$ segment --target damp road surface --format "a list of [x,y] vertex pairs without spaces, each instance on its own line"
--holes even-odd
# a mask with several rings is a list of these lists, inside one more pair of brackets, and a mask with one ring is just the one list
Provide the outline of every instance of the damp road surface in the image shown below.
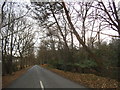
[[43,90],[46,88],[84,88],[85,90],[89,90],[83,86],[69,80],[65,78],[58,75],[57,74],[50,71],[37,65],[36,65],[34,66],[27,71],[27,72],[17,79],[11,83],[12,84],[7,87],[10,88],[41,88]]

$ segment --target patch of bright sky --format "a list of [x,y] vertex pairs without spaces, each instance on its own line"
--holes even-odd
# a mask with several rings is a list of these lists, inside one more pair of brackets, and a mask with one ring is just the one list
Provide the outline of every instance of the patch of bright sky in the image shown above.
[[[11,2],[10,1],[14,2],[25,3],[30,4],[30,0],[7,0],[7,1]],[[105,31],[107,30],[103,31],[103,33],[114,35],[118,35],[118,33],[114,31],[110,30],[109,32],[109,30]],[[105,41],[109,41],[111,39],[105,35],[102,35],[102,38],[106,38]],[[74,2],[79,1],[85,1],[83,2],[88,1],[94,1],[92,0],[74,0]],[[120,3],[120,0],[115,0],[117,6],[120,6],[120,5],[119,1]],[[66,2],[73,2],[73,0],[63,0]],[[48,1],[46,0],[32,0],[35,1],[39,1],[37,2],[42,1]],[[0,4],[4,2],[6,0],[0,0]],[[78,40],[77,42],[76,38],[74,38],[75,40],[75,42],[78,46]],[[109,0],[103,0],[104,2]],[[36,26],[35,30],[39,29],[37,28]],[[32,21],[30,18],[28,19],[31,21]],[[50,1],[54,1],[52,0],[47,0]],[[37,34],[38,37],[37,38],[40,36],[38,35]],[[38,42],[39,42],[39,41],[38,40]],[[119,3],[119,4],[118,4],[118,3]]]
[[[26,3],[24,2],[30,3],[30,0],[7,0],[9,2],[15,2]],[[6,0],[4,0],[2,0],[4,1]]]
[[[106,28],[100,32],[102,32],[102,33],[110,35],[118,36],[118,32],[114,31],[115,30],[110,30],[110,28]],[[101,34],[101,38],[104,42],[105,41],[109,43],[111,39],[112,38],[106,35]],[[86,36],[88,39],[90,37],[90,33],[92,32],[88,32],[87,31]],[[75,7],[78,11],[80,9],[79,6],[80,5],[75,4]],[[72,15],[75,16],[76,16],[76,12],[72,11]],[[117,7],[118,5],[118,3],[120,0],[117,0],[116,3]],[[94,32],[93,35],[93,37],[97,35],[95,34],[98,32]],[[81,22],[78,22],[78,26],[80,26]],[[104,0],[104,2],[107,3],[105,1],[109,1],[108,0]],[[98,22],[95,24],[99,24],[99,20]],[[96,30],[98,29],[96,28],[95,28]],[[89,26],[88,28],[90,28]],[[72,4],[71,3],[71,5],[72,5]],[[90,11],[91,13],[91,10]],[[74,21],[74,20],[73,19],[73,21]],[[81,21],[81,20],[80,19],[80,21]],[[79,33],[79,30],[78,31]],[[75,38],[75,40],[76,40],[76,39]]]
[[[103,33],[113,35],[118,35],[118,32],[114,31],[115,30],[106,29],[101,32]],[[106,35],[102,35],[101,33],[101,36],[102,40],[108,42],[109,43],[111,39],[112,38]],[[75,36],[74,37],[74,42],[76,46],[79,46],[79,42],[77,40]],[[115,0],[117,7],[118,5],[118,3],[120,0]],[[87,33],[87,39],[90,35],[90,33]],[[39,45],[40,41],[38,41],[37,45]],[[97,35],[96,34],[96,32],[95,32],[93,36]],[[69,2],[74,0],[68,0]],[[81,1],[86,1],[84,0],[78,0]],[[104,0],[104,2],[106,1],[108,0]],[[41,0],[37,0],[39,1]],[[33,1],[34,1],[35,0],[33,0]],[[64,1],[65,1],[66,0],[64,0]],[[89,0],[89,1],[90,1],[91,0]],[[77,6],[76,7],[77,9]],[[39,35],[38,34],[38,36],[39,36]]]

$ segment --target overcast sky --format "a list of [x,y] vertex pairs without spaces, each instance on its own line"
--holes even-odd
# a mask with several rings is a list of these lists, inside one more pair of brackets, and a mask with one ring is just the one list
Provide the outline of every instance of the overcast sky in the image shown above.
[[[106,30],[102,32],[107,34],[111,34],[111,35],[118,35],[118,33],[114,31],[107,31]],[[12,0],[12,1],[15,1],[15,2],[21,2],[21,3],[25,3],[26,2],[26,3],[30,3],[30,0]],[[109,41],[111,38],[105,35],[101,35],[102,36],[102,38],[105,38],[105,41],[109,42]],[[0,0],[0,9],[2,4],[5,0]],[[118,5],[118,3],[120,0],[115,0],[116,4]],[[76,43],[78,45],[78,42],[76,38],[74,39]],[[67,0],[67,1],[69,1],[69,2],[72,1],[73,2],[73,0]],[[37,36],[36,36],[37,40],[39,35],[37,34]],[[38,47],[39,41],[37,42],[37,44],[36,44]],[[38,30],[38,28],[36,27],[35,30]],[[11,1],[11,0],[7,0],[7,1]],[[74,0],[74,1],[77,1],[77,0]],[[82,0],[79,0],[79,1],[82,1]],[[88,1],[88,0],[85,0],[85,1]],[[35,0],[32,1],[35,1]],[[37,0],[40,1],[40,0]],[[63,0],[66,1],[66,0]],[[102,0],[105,1],[105,0]],[[120,2],[119,5],[120,5]],[[89,1],[90,1],[90,0]],[[41,36],[41,35],[40,36]]]

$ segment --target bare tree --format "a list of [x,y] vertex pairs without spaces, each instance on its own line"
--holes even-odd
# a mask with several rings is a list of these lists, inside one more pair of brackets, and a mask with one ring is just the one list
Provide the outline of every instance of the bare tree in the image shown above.
[[103,70],[102,67],[103,69],[103,64],[101,60],[95,56],[95,54],[86,46],[84,42],[79,35],[74,26],[69,15],[69,11],[68,11],[64,2],[62,2],[63,7],[65,11],[67,18],[68,21],[70,25],[72,30],[73,30],[74,35],[75,35],[79,42],[80,43],[81,43],[84,49],[89,53],[92,58],[94,58],[94,59],[97,63],[99,67]]
[[[26,32],[27,28],[28,30],[31,29],[30,24],[23,22],[21,22],[22,19],[26,14],[23,16],[19,13],[16,14],[14,7],[15,3],[16,4],[18,3],[8,2],[4,2],[5,4],[3,5],[7,8],[5,9],[4,10],[4,22],[2,22],[1,31],[1,33],[0,33],[2,37],[2,60],[3,66],[2,64],[3,68],[2,67],[3,71],[3,75],[6,74],[12,74],[12,71],[13,73],[15,67],[18,67],[16,66],[14,67],[16,61],[15,59],[18,53],[18,48],[19,44],[18,46],[19,43],[18,43],[21,39],[22,40],[26,43],[25,44],[21,45],[20,43],[20,47],[25,47],[26,52],[31,49],[32,46],[32,49],[34,45],[33,41],[32,43],[34,37],[33,36],[32,34],[28,33],[27,32],[26,37],[24,33],[21,33],[22,32]],[[20,34],[24,34],[22,38],[21,36],[20,39],[19,41],[19,36],[20,36],[22,35]],[[27,39],[24,39],[25,38],[27,37]],[[31,53],[33,52],[28,52]],[[26,40],[26,42],[24,41]],[[33,51],[35,50],[31,50]]]
[[118,32],[118,33],[120,37],[120,19],[118,13],[118,9],[114,0],[108,0],[107,5],[105,5],[107,4],[102,1],[96,1],[98,2],[96,6],[93,7],[98,8],[96,9],[100,10],[100,13],[98,14],[102,21],[103,19],[103,22],[106,22],[107,27],[113,28],[111,29],[114,30]]

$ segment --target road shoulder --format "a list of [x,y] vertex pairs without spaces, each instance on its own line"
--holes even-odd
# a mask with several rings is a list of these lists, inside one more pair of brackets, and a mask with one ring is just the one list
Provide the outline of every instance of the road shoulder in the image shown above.
[[15,80],[21,76],[26,72],[27,72],[28,69],[32,67],[28,67],[19,71],[14,72],[12,75],[8,75],[2,76],[2,88],[5,88],[9,85]]

